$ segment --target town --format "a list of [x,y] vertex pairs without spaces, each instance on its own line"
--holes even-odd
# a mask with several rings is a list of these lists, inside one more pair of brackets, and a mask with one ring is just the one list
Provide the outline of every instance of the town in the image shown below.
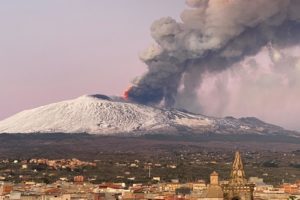
[[[169,156],[153,158],[149,157],[140,158],[127,155],[119,155],[124,161],[117,160],[118,156],[106,155],[103,160],[83,161],[76,159],[60,159],[56,160],[44,159],[12,160],[2,160],[0,171],[0,199],[24,199],[28,200],[35,199],[59,199],[63,200],[80,199],[196,199],[238,199],[242,200],[259,199],[300,199],[299,162],[299,152],[282,153],[281,160],[273,160],[270,151],[266,156],[271,160],[263,161],[267,154],[255,152],[244,152],[240,154],[237,150],[234,156],[226,153],[206,152],[196,153],[186,152],[176,153],[176,156]],[[289,164],[290,169],[281,165],[285,159],[294,162]]]

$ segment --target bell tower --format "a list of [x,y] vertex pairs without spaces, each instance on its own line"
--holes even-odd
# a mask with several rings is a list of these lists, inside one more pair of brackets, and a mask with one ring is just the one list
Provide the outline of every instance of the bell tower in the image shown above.
[[253,196],[254,186],[253,184],[249,184],[246,178],[243,164],[240,152],[238,150],[235,154],[235,156],[231,171],[229,183],[223,186],[225,200],[253,200]]
[[235,154],[235,158],[233,164],[231,174],[231,178],[230,183],[238,185],[247,183],[247,181],[245,177],[244,167],[243,164],[240,153],[238,150]]
[[218,173],[214,171],[210,176],[210,184],[213,185],[219,185],[219,177]]

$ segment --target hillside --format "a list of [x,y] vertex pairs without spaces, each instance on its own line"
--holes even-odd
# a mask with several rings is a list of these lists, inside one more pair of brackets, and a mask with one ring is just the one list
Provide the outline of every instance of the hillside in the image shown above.
[[0,133],[85,133],[103,135],[109,135],[136,136],[152,134],[166,134],[171,135],[211,133],[227,135],[238,134],[280,135],[298,136],[298,133],[285,130],[280,127],[263,122],[255,118],[245,118],[237,119],[232,117],[220,118],[210,117],[173,109],[164,109],[128,102],[116,97],[110,97],[103,95],[86,95],[75,99],[59,102],[29,110],[23,111],[15,115],[0,122]]

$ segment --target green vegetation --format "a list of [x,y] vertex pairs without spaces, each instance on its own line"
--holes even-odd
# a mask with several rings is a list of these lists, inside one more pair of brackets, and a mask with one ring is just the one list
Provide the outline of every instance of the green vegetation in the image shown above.
[[[0,137],[0,174],[11,182],[32,181],[50,183],[60,179],[72,181],[74,176],[83,175],[87,181],[94,183],[111,182],[140,183],[150,183],[155,182],[152,177],[160,177],[161,181],[170,181],[177,178],[182,182],[204,180],[208,181],[209,175],[212,171],[216,171],[220,174],[220,178],[225,180],[229,178],[233,156],[236,149],[241,149],[247,176],[256,176],[264,178],[265,182],[277,185],[281,184],[283,180],[287,182],[294,182],[300,175],[299,167],[300,159],[299,143],[293,143],[275,142],[252,141],[248,136],[243,141],[241,136],[238,142],[234,139],[227,141],[219,136],[213,135],[179,137],[155,135],[144,137],[103,137],[85,134],[17,134],[9,135],[4,133]],[[85,161],[95,162],[97,166],[83,166],[72,169],[68,167],[64,168],[54,169],[44,164],[38,164],[28,163],[31,158],[64,159],[76,158]],[[22,164],[27,162],[28,165],[27,169],[22,169]],[[151,178],[149,178],[149,165],[151,169]],[[14,160],[19,160],[15,164]]]

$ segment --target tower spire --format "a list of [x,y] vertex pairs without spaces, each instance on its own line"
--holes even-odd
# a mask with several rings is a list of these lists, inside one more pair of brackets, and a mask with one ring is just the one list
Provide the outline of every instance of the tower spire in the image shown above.
[[238,150],[235,154],[235,158],[233,164],[231,174],[231,178],[230,182],[234,184],[244,184],[248,181],[246,181],[244,169],[240,153]]

